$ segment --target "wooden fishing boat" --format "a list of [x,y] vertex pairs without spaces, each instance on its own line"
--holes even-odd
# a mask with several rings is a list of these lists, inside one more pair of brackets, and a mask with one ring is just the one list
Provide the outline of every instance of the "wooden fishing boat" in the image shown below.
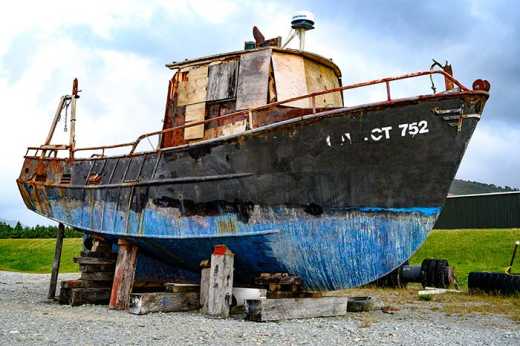
[[[162,130],[142,135],[135,142],[87,148],[76,148],[74,134],[77,82],[71,95],[63,97],[48,137],[42,146],[28,148],[17,184],[26,206],[40,215],[112,241],[123,238],[139,246],[137,277],[171,280],[198,281],[200,261],[208,258],[214,245],[224,244],[235,253],[235,281],[248,284],[260,273],[284,272],[299,276],[308,289],[329,290],[364,285],[388,273],[410,258],[426,239],[443,205],[449,188],[488,98],[489,83],[477,79],[471,91],[453,77],[449,67],[342,86],[340,69],[330,60],[306,51],[280,48],[276,43],[251,49],[168,64],[174,73],[169,84]],[[442,76],[446,90],[399,99],[391,98],[391,85],[403,79],[427,79],[431,76]],[[384,100],[358,105],[344,105],[350,90],[379,85],[387,92]],[[69,101],[72,105],[70,144],[53,146],[51,139],[62,109]],[[155,136],[158,146],[152,150],[140,150],[141,143]],[[126,154],[110,154],[126,148]]]

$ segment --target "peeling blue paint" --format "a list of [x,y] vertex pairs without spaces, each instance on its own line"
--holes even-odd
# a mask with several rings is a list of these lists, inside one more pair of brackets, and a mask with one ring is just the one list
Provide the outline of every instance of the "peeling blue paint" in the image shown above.
[[236,214],[230,213],[214,216],[181,216],[179,211],[172,208],[147,207],[140,213],[118,210],[116,203],[109,203],[76,205],[73,209],[65,208],[60,201],[49,199],[49,205],[52,218],[73,226],[109,235],[115,238],[122,236],[134,238],[142,248],[178,267],[198,275],[200,261],[208,258],[214,245],[225,244],[236,254],[235,278],[239,281],[248,281],[260,272],[286,272],[299,275],[309,289],[328,290],[359,286],[372,281],[391,271],[404,262],[419,248],[426,238],[440,212],[440,208],[347,208],[343,210],[324,211],[321,216],[312,216],[297,208],[278,207],[274,208],[255,207],[247,223],[240,221]]

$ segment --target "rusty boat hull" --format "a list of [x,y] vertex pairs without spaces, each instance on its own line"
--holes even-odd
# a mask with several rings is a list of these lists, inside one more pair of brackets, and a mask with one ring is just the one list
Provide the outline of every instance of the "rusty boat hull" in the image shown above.
[[[101,234],[110,239],[125,238],[138,244],[142,261],[136,276],[198,281],[199,262],[208,258],[214,244],[226,244],[235,254],[235,280],[247,285],[261,272],[286,272],[300,276],[308,289],[329,290],[359,286],[379,278],[408,260],[426,239],[435,222],[487,99],[486,92],[459,91],[349,108],[335,109],[297,117],[250,130],[241,134],[131,156],[72,159],[27,156],[17,183],[24,201],[28,208],[44,216],[89,233]],[[462,109],[460,116],[448,115]]]

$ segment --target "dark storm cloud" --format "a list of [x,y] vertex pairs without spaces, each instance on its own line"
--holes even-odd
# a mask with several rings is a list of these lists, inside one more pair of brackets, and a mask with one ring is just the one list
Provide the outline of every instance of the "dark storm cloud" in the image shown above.
[[492,85],[492,92],[486,113],[492,115],[492,120],[507,123],[515,127],[520,127],[518,120],[520,115],[512,106],[520,97],[520,89],[518,85],[520,81],[520,3],[512,1],[390,1],[376,0],[378,1],[353,1],[324,5],[317,7],[315,2],[308,2],[306,7],[313,8],[318,18],[333,19],[344,35],[355,35],[362,38],[362,45],[353,48],[365,50],[367,54],[380,56],[388,62],[405,70],[414,70],[419,62],[425,65],[429,63],[431,58],[446,59],[453,63],[456,76],[468,86],[477,78],[489,79]]

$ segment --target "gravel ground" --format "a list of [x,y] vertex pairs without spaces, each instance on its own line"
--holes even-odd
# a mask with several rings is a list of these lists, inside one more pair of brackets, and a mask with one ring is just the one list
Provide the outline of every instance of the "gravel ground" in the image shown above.
[[[197,313],[160,313],[137,316],[122,312],[108,310],[106,306],[90,306],[72,307],[46,302],[49,275],[0,272],[0,345],[27,344],[79,345],[118,344],[216,344],[222,345],[235,344],[257,345],[262,344],[308,344],[312,345],[355,344],[445,345],[520,345],[520,325],[500,315],[477,315],[451,316],[423,308],[421,304],[401,306],[401,310],[392,315],[379,311],[358,314],[350,313],[345,317],[286,321],[278,323],[256,323],[233,318],[226,320],[209,319]],[[60,275],[60,280],[76,278],[77,274]]]

